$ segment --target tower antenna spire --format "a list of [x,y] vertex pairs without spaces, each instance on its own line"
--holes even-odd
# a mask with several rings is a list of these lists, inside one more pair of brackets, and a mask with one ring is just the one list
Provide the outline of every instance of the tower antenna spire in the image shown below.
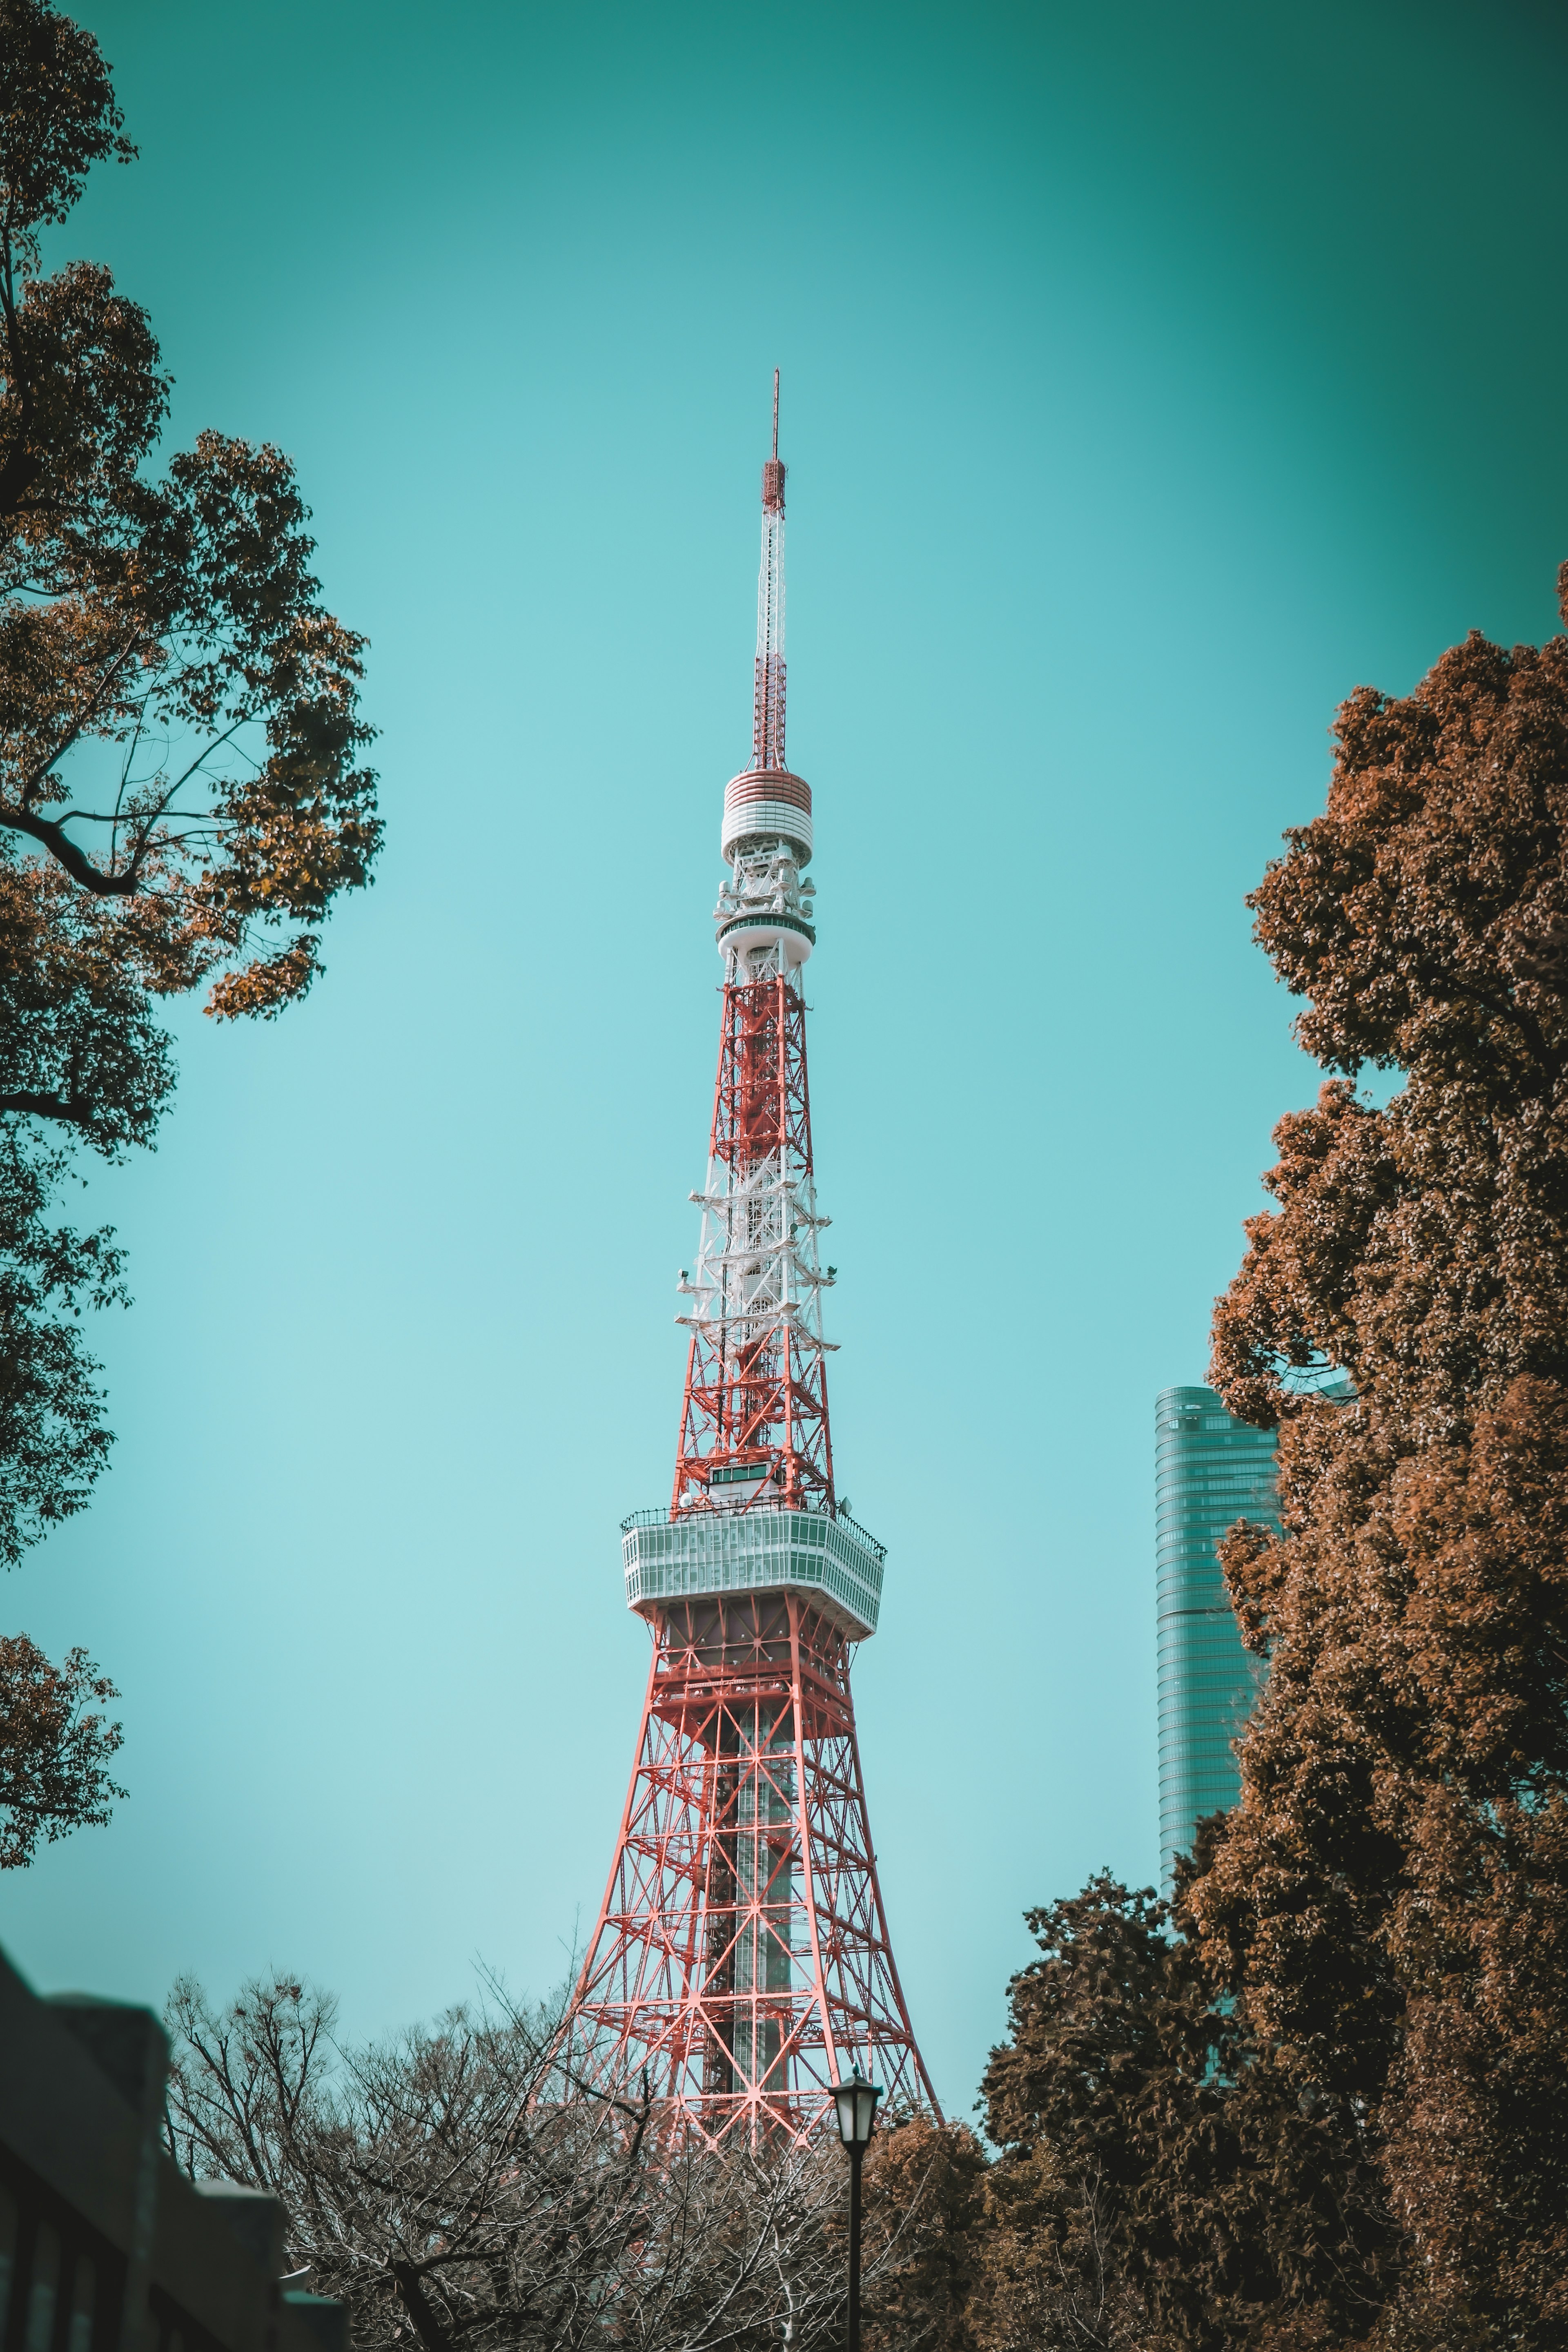
[[786,468],[778,455],[779,371],[774,371],[772,453],[762,470],[762,543],[758,583],[758,633],[754,692],[753,772],[786,772],[785,725],[786,703],[784,532]]

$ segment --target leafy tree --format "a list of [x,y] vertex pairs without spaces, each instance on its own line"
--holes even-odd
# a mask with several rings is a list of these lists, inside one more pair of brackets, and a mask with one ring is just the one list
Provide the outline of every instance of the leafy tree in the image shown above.
[[[204,986],[213,1015],[273,1014],[306,991],[319,967],[320,928],[338,893],[365,885],[381,836],[358,698],[362,642],[322,607],[301,495],[284,455],[210,431],[157,467],[170,384],[148,317],[100,266],[77,258],[47,272],[41,243],[66,222],[93,164],[133,158],[97,41],[43,0],[0,0],[0,1557],[8,1566],[51,1525],[82,1507],[111,1443],[79,1316],[124,1296],[110,1237],[52,1223],[49,1202],[80,1147],[111,1160],[152,1138],[173,1079],[155,1000]],[[32,1704],[26,1672],[13,1683],[0,1662],[0,1721]]]
[[317,967],[319,927],[337,892],[364,884],[380,836],[357,695],[363,641],[323,610],[293,469],[279,451],[206,432],[157,478],[147,468],[167,413],[168,383],[146,313],[118,293],[107,270],[80,262],[41,275],[40,233],[68,217],[92,162],[132,155],[94,39],[39,0],[0,0],[0,313],[4,325],[4,390],[0,399],[0,833],[55,884],[50,907],[96,906],[99,945],[146,992],[168,994],[212,980],[209,1010],[271,1013],[307,989]]
[[32,1861],[38,1841],[54,1842],[78,1825],[107,1822],[111,1799],[125,1794],[108,1775],[107,1763],[121,1744],[120,1726],[108,1723],[89,1702],[104,1703],[119,1695],[79,1648],[70,1651],[62,1668],[55,1668],[26,1636],[0,1636],[0,1687],[7,1695],[0,1720],[0,1868],[20,1867]]
[[970,2319],[985,2210],[986,2159],[973,2133],[960,2126],[942,2125],[923,2109],[883,2116],[864,2159],[863,2243],[870,2283],[863,2316],[865,2340],[873,2352],[914,2352],[922,2346],[933,2352],[968,2352],[973,2342]]
[[[1359,690],[1342,709],[1326,814],[1297,831],[1253,898],[1259,937],[1291,989],[1309,1000],[1298,1034],[1331,1075],[1314,1108],[1281,1123],[1272,1212],[1251,1221],[1246,1261],[1216,1314],[1213,1378],[1233,1412],[1280,1430],[1281,1537],[1240,1528],[1226,1545],[1226,1573],[1249,1640],[1270,1656],[1270,1680],[1241,1750],[1242,1792],[1190,1897],[1210,1962],[1307,2083],[1364,2114],[1413,2255],[1389,2342],[1555,2347],[1568,2327],[1568,638],[1504,650],[1473,633],[1403,699]],[[1364,1065],[1399,1071],[1404,1085],[1381,1109],[1355,1088]],[[1355,1393],[1341,1405],[1311,1392],[1322,1365],[1343,1368]]]
[[[67,1154],[0,1122],[0,1559],[12,1567],[27,1546],[85,1503],[112,1441],[101,1423],[97,1367],[81,1341],[80,1318],[84,1308],[102,1308],[123,1301],[120,1255],[106,1229],[85,1234],[49,1223],[46,1214],[51,1186],[60,1177]],[[0,1716],[5,1705],[5,1675],[0,1672]]]
[[1042,1952],[1010,1985],[1011,2039],[993,2053],[983,2084],[988,2133],[1003,2152],[991,2178],[976,2333],[994,2352],[1056,2346],[1315,2347],[1354,2339],[1376,2315],[1394,2233],[1354,2114],[1304,2082],[1290,2055],[1260,2041],[1152,1891],[1133,1893],[1103,1873],[1078,1895],[1026,1916]]

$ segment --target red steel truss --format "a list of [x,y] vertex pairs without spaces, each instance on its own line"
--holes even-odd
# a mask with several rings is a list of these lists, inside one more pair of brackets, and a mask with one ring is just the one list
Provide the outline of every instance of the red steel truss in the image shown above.
[[[697,1319],[690,1343],[673,1497],[674,1508],[702,1507],[711,1499],[715,1470],[754,1469],[768,1502],[821,1507],[831,1505],[834,1492],[825,1357],[812,1321],[767,1289],[744,1300],[738,1283],[726,1295],[737,1312]],[[768,980],[726,984],[709,1160],[727,1185],[732,1256],[749,1243],[760,1264],[791,1256],[785,1225],[809,1213],[812,1162],[804,1005],[793,975],[779,973]]]
[[573,2004],[580,2064],[635,2080],[645,2071],[656,2097],[676,2101],[709,2142],[769,2130],[802,2139],[831,2121],[831,2084],[855,2061],[874,2063],[894,2101],[936,2103],[916,2046],[893,1957],[870,1843],[844,1635],[830,1618],[796,1593],[761,1592],[696,1600],[667,1607],[654,1621],[654,1653],[632,1777],[605,1899]]

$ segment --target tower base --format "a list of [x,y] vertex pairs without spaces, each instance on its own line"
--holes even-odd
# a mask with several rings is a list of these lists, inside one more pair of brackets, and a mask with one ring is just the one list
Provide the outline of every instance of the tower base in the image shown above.
[[706,2139],[812,2135],[831,2121],[831,2084],[857,2063],[883,2081],[893,2104],[937,2104],[916,2046],[892,1953],[871,1844],[850,1684],[851,1630],[833,1611],[795,1591],[763,1591],[696,1598],[648,1609],[654,1648],[635,1762],[610,1883],[572,2003],[573,2065],[648,2087],[657,2102],[676,2104]]

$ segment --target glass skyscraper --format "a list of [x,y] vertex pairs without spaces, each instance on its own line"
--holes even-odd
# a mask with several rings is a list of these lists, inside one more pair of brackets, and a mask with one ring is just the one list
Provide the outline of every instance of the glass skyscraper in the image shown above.
[[1156,1581],[1161,1864],[1164,1887],[1169,1893],[1176,1854],[1190,1850],[1197,1822],[1204,1815],[1231,1807],[1239,1793],[1239,1772],[1231,1744],[1244,1726],[1265,1674],[1264,1662],[1244,1650],[1217,1558],[1217,1543],[1241,1517],[1278,1528],[1274,1434],[1233,1419],[1210,1388],[1189,1386],[1166,1389],[1156,1401]]

